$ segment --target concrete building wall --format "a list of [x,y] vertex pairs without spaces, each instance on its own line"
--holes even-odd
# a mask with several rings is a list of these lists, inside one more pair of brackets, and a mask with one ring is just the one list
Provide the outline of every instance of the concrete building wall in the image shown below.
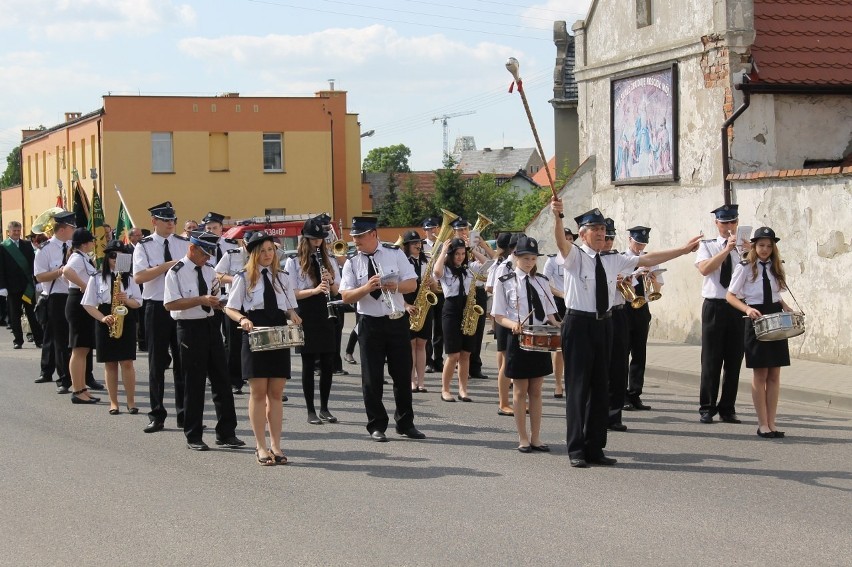
[[24,216],[22,186],[16,185],[5,188],[0,193],[0,197],[2,205],[2,228],[5,239],[5,232],[9,222],[14,221],[23,223]]

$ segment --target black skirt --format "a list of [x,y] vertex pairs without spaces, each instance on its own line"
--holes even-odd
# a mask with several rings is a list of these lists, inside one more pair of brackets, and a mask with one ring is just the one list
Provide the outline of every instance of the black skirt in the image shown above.
[[[123,320],[123,328],[121,337],[112,339],[109,335],[109,327],[102,323],[96,322],[95,334],[96,358],[97,363],[112,362],[117,362],[136,359],[136,314],[138,310],[128,308],[128,313]],[[100,304],[97,309],[104,315],[109,315],[111,311],[111,304]]]
[[[241,360],[242,375],[244,380],[255,378],[289,378],[291,374],[290,355],[290,349],[282,349],[252,352],[249,345],[248,333],[243,330],[242,337]],[[254,326],[282,326],[286,324],[286,315],[282,310],[277,309],[270,313],[265,310],[252,310],[245,314]]]
[[526,379],[543,377],[552,373],[553,371],[550,352],[527,351],[520,348],[519,336],[509,332],[507,343],[505,373],[506,377],[513,379]]
[[[787,339],[772,341],[759,341],[756,336],[753,321],[749,318],[744,320],[745,330],[744,348],[746,368],[767,368],[789,366],[790,360],[788,343]],[[765,305],[751,305],[763,315],[782,312],[782,307],[780,303]]]
[[65,315],[68,322],[69,330],[69,348],[95,348],[95,326],[97,322],[85,309],[81,304],[82,298],[82,292],[78,289],[69,289],[68,298],[65,307]]
[[304,335],[304,344],[301,348],[301,353],[312,354],[333,353],[336,347],[335,332],[335,319],[328,318],[327,299],[324,294],[318,294],[298,301],[299,314],[302,319],[302,324]]
[[444,352],[447,354],[454,354],[462,351],[471,352],[475,349],[475,337],[463,335],[462,330],[462,320],[464,309],[466,302],[466,297],[455,296],[453,297],[445,298],[442,316],[442,326],[444,345]]
[[505,352],[507,348],[509,335],[512,334],[510,330],[502,325],[496,324],[495,331],[495,336],[496,348],[498,352]]

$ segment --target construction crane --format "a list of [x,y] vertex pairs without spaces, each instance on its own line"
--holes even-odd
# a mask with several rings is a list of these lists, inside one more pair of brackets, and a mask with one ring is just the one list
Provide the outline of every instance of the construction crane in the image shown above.
[[475,114],[476,111],[464,111],[450,114],[446,114],[432,118],[433,123],[440,121],[443,129],[443,155],[445,159],[448,155],[448,119],[468,115]]

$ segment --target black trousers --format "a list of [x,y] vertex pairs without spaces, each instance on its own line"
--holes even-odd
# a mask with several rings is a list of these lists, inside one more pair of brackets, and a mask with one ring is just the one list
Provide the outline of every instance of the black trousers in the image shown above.
[[436,305],[432,307],[433,313],[432,322],[431,341],[427,341],[426,348],[426,359],[427,363],[440,372],[443,367],[443,356],[444,352],[443,345],[443,333],[441,315],[443,309],[445,298],[443,294],[436,294],[438,300]]
[[480,306],[483,310],[483,315],[479,317],[474,338],[474,344],[470,359],[469,370],[471,376],[477,376],[481,375],[482,363],[481,354],[481,350],[485,329],[485,324],[487,317],[487,293],[483,287],[476,287],[476,304]]
[[42,343],[40,365],[40,376],[51,378],[55,370],[55,356],[53,344],[53,328],[50,323],[50,317],[48,312],[47,319],[42,327]]
[[[713,415],[717,414],[726,415],[734,413],[737,394],[740,371],[744,354],[744,327],[742,319],[742,313],[728,304],[726,300],[705,299],[702,309],[701,370],[700,393],[700,413]],[[722,391],[719,398],[720,376]]]
[[[315,404],[315,374],[318,369],[320,377],[320,409],[328,412],[328,403],[333,379],[334,353],[301,353],[302,367],[302,382],[303,392],[306,403],[306,408],[309,413],[316,413]],[[316,361],[319,360],[319,368],[317,368]]]
[[21,319],[22,313],[25,313],[32,332],[34,342],[38,345],[42,344],[43,340],[43,331],[34,314],[34,305],[23,301],[21,297],[23,292],[10,290],[7,300],[8,316],[13,335],[13,340],[15,344],[23,344],[24,338],[21,323]]
[[345,352],[350,355],[354,353],[355,347],[359,340],[358,333],[355,328],[361,329],[359,323],[361,319],[361,315],[356,313],[356,321],[355,325],[350,333]]
[[603,455],[603,449],[606,445],[609,397],[608,392],[609,368],[613,338],[612,318],[599,320],[592,317],[567,314],[562,326],[562,346],[564,354],[564,378],[566,401],[567,448],[570,457],[594,460]]
[[[146,309],[148,302],[147,300],[143,300],[142,305],[139,312],[139,316],[137,320],[137,335],[136,339],[140,349],[147,351],[146,336]],[[140,290],[142,287],[140,284]]]
[[345,321],[345,313],[343,309],[337,308],[335,309],[337,317],[335,323],[335,349],[333,359],[333,371],[338,372],[343,370],[343,362],[341,354],[342,339],[343,329]]
[[627,386],[627,399],[637,398],[642,394],[644,383],[646,360],[647,343],[651,319],[650,309],[647,304],[637,310],[629,307],[624,308],[629,326],[629,353],[630,359]]
[[609,423],[621,423],[628,375],[628,367],[630,332],[628,320],[629,305],[617,309],[613,309],[612,324],[613,335],[610,362],[609,385]]
[[212,399],[217,417],[216,434],[217,439],[226,439],[234,436],[237,422],[233,396],[227,370],[227,363],[221,329],[222,322],[214,316],[204,319],[178,321],[176,325],[177,337],[180,344],[180,356],[184,386],[184,432],[188,442],[198,442],[202,440],[204,404],[208,377],[211,385]]
[[[48,324],[51,334],[50,346],[52,350],[55,368],[58,378],[56,383],[68,388],[72,387],[69,368],[70,357],[69,338],[69,328],[65,313],[65,307],[68,295],[63,293],[54,293],[48,296]],[[43,345],[42,361],[44,362],[44,350],[47,346],[47,341]]]
[[230,383],[233,388],[242,388],[245,383],[242,376],[241,360],[242,344],[242,337],[243,331],[235,321],[226,316],[224,316],[227,335],[227,367],[230,378]]
[[148,414],[151,420],[161,423],[165,421],[167,413],[164,403],[164,387],[165,373],[169,357],[169,348],[172,353],[172,367],[174,380],[176,413],[178,421],[182,421],[184,417],[184,381],[180,357],[180,352],[175,321],[164,307],[162,301],[147,300],[145,316],[146,340],[148,351],[149,377],[149,395],[151,408]]
[[414,420],[410,380],[412,365],[412,359],[409,335],[409,317],[405,316],[395,320],[384,317],[373,317],[361,315],[359,329],[360,360],[362,376],[362,389],[368,422],[366,427],[369,432],[380,431],[384,432],[388,426],[389,418],[382,400],[383,395],[384,363],[387,358],[388,372],[393,383],[393,390],[396,407],[394,418],[399,429],[405,430],[414,426]]

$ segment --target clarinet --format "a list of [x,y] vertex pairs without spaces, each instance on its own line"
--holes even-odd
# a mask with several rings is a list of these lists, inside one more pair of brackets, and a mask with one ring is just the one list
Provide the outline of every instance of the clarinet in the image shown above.
[[334,307],[331,303],[332,300],[330,292],[331,278],[321,259],[322,259],[321,248],[317,247],[314,257],[320,270],[321,281],[322,280],[326,281],[330,288],[325,292],[327,304],[328,319],[336,319],[337,315]]

